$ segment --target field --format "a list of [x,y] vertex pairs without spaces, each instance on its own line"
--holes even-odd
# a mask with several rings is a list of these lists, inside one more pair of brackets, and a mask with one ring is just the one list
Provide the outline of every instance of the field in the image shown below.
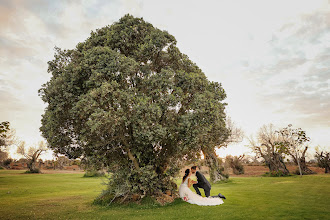
[[322,174],[300,177],[296,176],[276,178],[272,177],[233,177],[226,183],[216,184],[212,186],[211,194],[216,194],[220,192],[227,197],[223,205],[212,207],[202,207],[189,204],[179,200],[169,205],[161,207],[150,205],[136,205],[116,207],[102,207],[92,204],[93,200],[105,186],[101,184],[107,180],[103,178],[83,178],[81,173],[29,174],[23,174],[24,171],[0,170],[0,219],[270,219],[329,219],[330,213],[330,175]]

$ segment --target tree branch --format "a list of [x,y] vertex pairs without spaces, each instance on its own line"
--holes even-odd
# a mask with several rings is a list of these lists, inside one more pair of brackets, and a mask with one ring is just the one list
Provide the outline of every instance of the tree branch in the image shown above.
[[129,148],[127,146],[126,150],[129,158],[133,163],[136,169],[139,170],[140,169],[139,164],[135,157],[134,156],[131,152]]

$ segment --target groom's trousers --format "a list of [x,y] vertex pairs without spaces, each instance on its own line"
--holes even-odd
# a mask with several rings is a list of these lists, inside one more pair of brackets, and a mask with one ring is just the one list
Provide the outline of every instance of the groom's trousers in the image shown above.
[[195,189],[197,194],[200,195],[201,195],[200,190],[199,192],[199,188],[203,188],[204,190],[205,196],[208,197],[210,196],[210,192],[211,188],[208,188],[210,187],[203,185],[205,184],[195,183],[197,184],[193,184],[194,189]]

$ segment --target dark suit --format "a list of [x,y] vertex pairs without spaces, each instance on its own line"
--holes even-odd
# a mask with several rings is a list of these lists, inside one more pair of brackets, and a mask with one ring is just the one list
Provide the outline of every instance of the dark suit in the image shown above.
[[211,185],[208,181],[203,174],[198,171],[196,171],[197,183],[195,184],[193,184],[194,189],[195,189],[197,194],[200,195],[201,195],[201,194],[198,188],[203,188],[205,193],[205,196],[208,197],[210,196]]

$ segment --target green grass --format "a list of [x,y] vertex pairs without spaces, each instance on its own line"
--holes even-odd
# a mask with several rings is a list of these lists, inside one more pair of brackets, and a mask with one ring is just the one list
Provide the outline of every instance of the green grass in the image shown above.
[[23,174],[24,171],[16,171],[0,170],[0,219],[145,219],[265,219],[329,219],[330,213],[330,175],[297,176],[285,177],[254,177],[232,178],[226,183],[212,185],[211,194],[216,194],[220,192],[228,198],[221,206],[205,207],[189,204],[179,200],[169,205],[161,207],[147,205],[141,206],[135,205],[127,206],[103,207],[91,204],[105,186],[101,184],[106,178],[82,178],[83,174]]

